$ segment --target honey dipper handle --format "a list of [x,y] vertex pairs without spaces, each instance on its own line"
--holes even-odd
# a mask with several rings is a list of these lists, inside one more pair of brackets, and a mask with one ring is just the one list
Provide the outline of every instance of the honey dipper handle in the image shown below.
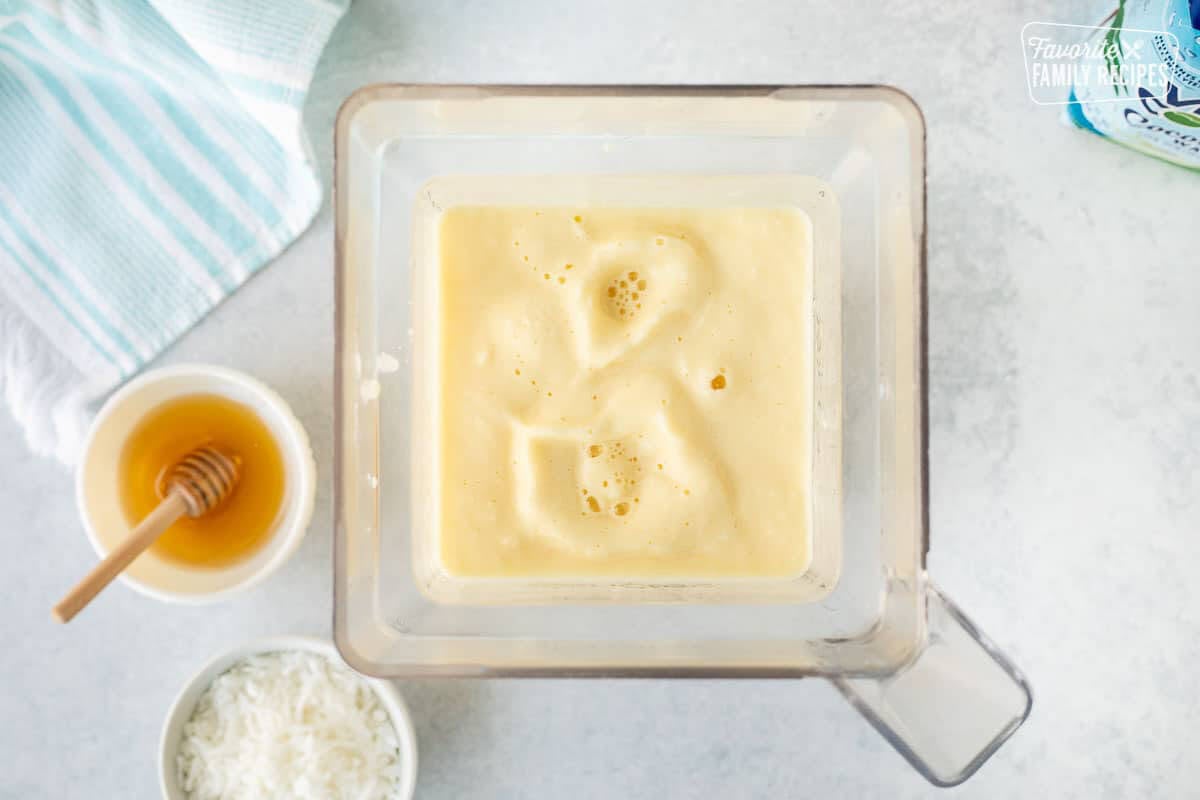
[[145,550],[173,523],[186,513],[186,501],[179,492],[173,491],[136,526],[128,537],[113,550],[84,577],[52,610],[53,617],[60,623],[67,623],[80,611],[121,572]]

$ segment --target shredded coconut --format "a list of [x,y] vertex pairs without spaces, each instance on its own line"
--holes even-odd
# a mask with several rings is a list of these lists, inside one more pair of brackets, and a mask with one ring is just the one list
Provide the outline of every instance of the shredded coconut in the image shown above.
[[185,724],[177,758],[179,782],[190,800],[258,800],[262,798],[295,798],[299,800],[393,800],[400,792],[400,754],[394,727],[373,689],[358,674],[315,653],[292,651],[250,656],[216,678],[199,700],[190,720]]

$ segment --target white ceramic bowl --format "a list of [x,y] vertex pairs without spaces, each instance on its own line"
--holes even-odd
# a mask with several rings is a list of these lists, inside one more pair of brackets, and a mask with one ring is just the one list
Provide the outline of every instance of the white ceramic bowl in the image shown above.
[[305,430],[282,398],[264,384],[238,371],[210,365],[190,364],[151,370],[132,380],[109,398],[92,424],[76,474],[76,500],[87,535],[99,556],[103,556],[130,531],[118,501],[118,459],[127,437],[148,411],[168,400],[185,395],[203,393],[224,396],[251,408],[263,421],[279,443],[286,474],[283,510],[266,544],[251,557],[223,568],[200,568],[174,563],[149,550],[137,558],[119,577],[139,592],[165,601],[196,604],[213,602],[258,583],[282,565],[301,543],[311,519],[315,488],[315,465]]
[[[248,656],[269,652],[302,651],[319,654],[341,665],[345,663],[331,642],[311,637],[279,636],[250,642],[230,649],[213,658],[191,677],[175,699],[169,711],[160,736],[159,755],[160,786],[164,800],[186,800],[186,795],[178,784],[176,757],[184,726],[191,717],[198,700],[214,679]],[[395,686],[388,682],[363,676],[363,680],[374,690],[394,726],[400,751],[401,773],[399,800],[409,800],[414,794],[418,763],[416,737],[407,707]]]

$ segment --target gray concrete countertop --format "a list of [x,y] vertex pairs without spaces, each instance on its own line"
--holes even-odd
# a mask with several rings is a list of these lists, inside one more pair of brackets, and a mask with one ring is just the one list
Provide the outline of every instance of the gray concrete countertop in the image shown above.
[[[1200,712],[1192,666],[1200,661],[1200,313],[1196,242],[1200,177],[1064,127],[1055,108],[1031,104],[1017,34],[1031,19],[1093,24],[1110,10],[1105,0],[1050,3],[700,2],[696,1],[384,3],[361,0],[338,29],[314,83],[305,121],[328,177],[333,114],[347,93],[369,82],[893,83],[913,94],[928,118],[928,167],[932,574],[1028,674],[1037,694],[1032,718],[973,780],[943,797],[1191,797]],[[154,798],[156,739],[169,702],[186,677],[217,649],[244,638],[277,633],[330,634],[331,611],[332,218],[328,207],[306,235],[160,359],[218,361],[261,377],[286,396],[311,433],[321,477],[312,529],[298,554],[266,584],[221,606],[190,609],[159,604],[118,586],[68,628],[52,624],[48,608],[95,560],[74,511],[71,476],[56,464],[29,456],[10,417],[0,413],[0,527],[9,553],[0,562],[4,646],[0,652],[0,797]],[[936,793],[822,681],[404,681],[421,742],[421,798],[928,797]]]

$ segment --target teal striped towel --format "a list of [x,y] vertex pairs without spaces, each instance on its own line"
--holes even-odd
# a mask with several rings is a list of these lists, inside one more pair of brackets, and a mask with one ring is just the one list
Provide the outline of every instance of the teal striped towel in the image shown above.
[[322,191],[301,125],[302,106],[318,57],[347,3],[328,0],[0,0],[0,388],[34,451],[73,462],[95,408],[107,394],[153,358],[306,229],[321,206]]

